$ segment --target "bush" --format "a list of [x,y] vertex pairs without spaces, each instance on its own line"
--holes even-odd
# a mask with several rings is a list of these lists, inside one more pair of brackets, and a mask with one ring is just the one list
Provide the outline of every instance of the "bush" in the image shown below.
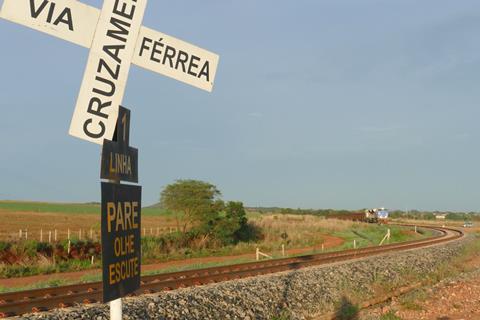
[[351,302],[346,297],[342,297],[342,299],[335,314],[335,319],[344,320],[356,320],[358,319],[359,307]]
[[257,241],[263,238],[263,236],[260,227],[254,225],[248,222],[245,210],[242,202],[228,202],[225,208],[225,215],[221,217],[215,222],[214,233],[215,239],[222,245],[235,244],[239,242],[244,242]]
[[0,252],[4,252],[10,250],[11,246],[11,243],[2,241],[0,241]]
[[[214,185],[202,181],[192,180],[177,180],[176,182],[167,186],[161,193],[160,202],[163,208],[167,209],[175,213],[178,225],[182,224],[181,228],[182,236],[177,239],[180,243],[177,249],[189,247],[192,248],[215,248],[221,246],[236,244],[240,241],[250,241],[258,238],[258,230],[249,225],[244,207],[242,202],[235,202],[231,201],[226,204],[220,199],[221,193]],[[164,248],[170,247],[170,240],[165,236],[162,244]]]
[[242,225],[240,229],[236,231],[235,236],[237,240],[237,241],[244,242],[257,242],[263,240],[264,240],[265,236],[264,237],[263,231],[260,227],[250,222],[245,223],[247,224]]
[[37,242],[36,247],[36,252],[50,257],[51,256],[53,255],[53,247],[51,244],[43,242]]
[[0,276],[6,278],[22,277],[34,275],[39,274],[47,274],[55,272],[55,268],[53,265],[45,266],[40,267],[35,265],[11,265],[13,266],[0,265]]
[[178,251],[183,248],[189,247],[191,244],[193,236],[192,233],[182,234],[184,233],[176,232],[175,233],[167,234],[160,237],[141,237],[142,259],[153,259],[166,256],[173,253]]
[[18,246],[18,250],[25,255],[31,258],[36,257],[37,255],[37,241],[31,240],[29,240],[22,243]]
[[[76,259],[83,260],[87,260],[91,259],[91,256],[100,256],[101,252],[101,245],[97,242],[95,243],[91,241],[84,241],[77,240],[71,241],[70,252],[69,257]],[[68,248],[68,243],[67,246]]]
[[462,213],[448,213],[446,217],[446,219],[450,220],[461,221],[466,219],[466,215]]

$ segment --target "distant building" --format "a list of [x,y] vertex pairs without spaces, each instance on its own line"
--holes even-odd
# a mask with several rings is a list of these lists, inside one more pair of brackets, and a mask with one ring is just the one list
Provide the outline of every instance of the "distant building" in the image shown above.
[[446,218],[446,214],[435,214],[435,218],[438,220],[445,220]]

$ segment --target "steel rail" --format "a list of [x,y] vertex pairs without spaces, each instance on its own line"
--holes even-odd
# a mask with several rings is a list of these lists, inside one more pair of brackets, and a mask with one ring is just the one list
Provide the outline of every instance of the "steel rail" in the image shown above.
[[[184,287],[200,285],[284,271],[294,270],[311,266],[342,261],[396,251],[418,248],[454,240],[463,236],[463,232],[456,229],[422,226],[420,227],[435,230],[439,233],[430,238],[399,243],[389,244],[382,246],[370,247],[287,258],[208,268],[146,276],[142,277],[142,286],[132,295],[138,295],[176,289]],[[52,288],[31,290],[19,292],[0,294],[0,317],[20,315],[27,313],[44,311],[56,308],[68,307],[78,303],[93,303],[102,301],[102,282],[94,282],[85,284],[65,286]]]

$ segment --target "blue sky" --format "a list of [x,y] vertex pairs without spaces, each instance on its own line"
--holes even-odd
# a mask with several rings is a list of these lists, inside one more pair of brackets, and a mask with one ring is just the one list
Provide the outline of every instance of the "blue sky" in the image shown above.
[[[480,1],[415,0],[347,0],[253,1],[249,0],[161,1],[150,0],[143,24],[220,54],[220,62],[214,90],[212,94],[133,66],[123,103],[132,110],[131,145],[139,148],[140,182],[143,187],[144,205],[156,202],[163,186],[182,178],[200,179],[217,185],[226,200],[239,200],[250,206],[272,206],[314,208],[348,208],[378,207],[438,210],[479,210],[479,140],[480,60]],[[99,171],[100,146],[70,137],[67,133],[88,55],[88,50],[6,21],[0,21],[0,199],[62,201],[100,201]],[[102,1],[81,1],[101,8]]]

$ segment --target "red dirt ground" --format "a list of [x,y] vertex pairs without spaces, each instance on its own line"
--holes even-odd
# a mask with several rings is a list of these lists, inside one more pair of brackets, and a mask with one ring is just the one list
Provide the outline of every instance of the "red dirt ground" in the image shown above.
[[[62,279],[62,280],[73,281],[79,281],[84,276],[101,274],[101,270],[99,269],[74,272],[45,275],[40,275],[21,278],[0,279],[0,287],[8,288],[23,287],[31,285],[36,283]],[[210,263],[221,262],[226,262],[243,258],[255,259],[255,253],[233,256],[215,257],[195,258],[183,260],[171,261],[162,263],[146,265],[142,265],[142,271],[154,271],[174,267],[186,266],[190,265]],[[340,246],[344,243],[343,239],[336,237],[327,235],[323,235],[324,241],[324,248],[326,249]],[[302,248],[286,250],[287,255],[296,255],[309,252],[319,248],[317,247],[309,247],[305,248]]]
[[361,320],[377,319],[389,312],[391,312],[400,319],[405,320],[476,320],[480,319],[480,276],[478,276],[467,281],[453,281],[437,288],[428,290],[428,296],[426,300],[419,300],[415,301],[415,311],[404,307],[396,300],[384,307],[378,307],[372,310],[362,312]]
[[[476,257],[466,261],[465,264],[468,270],[474,270],[471,274],[465,278],[454,279],[426,289],[426,296],[421,296],[413,301],[415,308],[409,307],[401,303],[401,299],[396,298],[391,302],[385,306],[380,306],[362,311],[359,320],[381,319],[382,315],[386,318],[385,314],[392,313],[402,320],[480,320],[480,258]],[[466,232],[472,232],[471,229]]]

